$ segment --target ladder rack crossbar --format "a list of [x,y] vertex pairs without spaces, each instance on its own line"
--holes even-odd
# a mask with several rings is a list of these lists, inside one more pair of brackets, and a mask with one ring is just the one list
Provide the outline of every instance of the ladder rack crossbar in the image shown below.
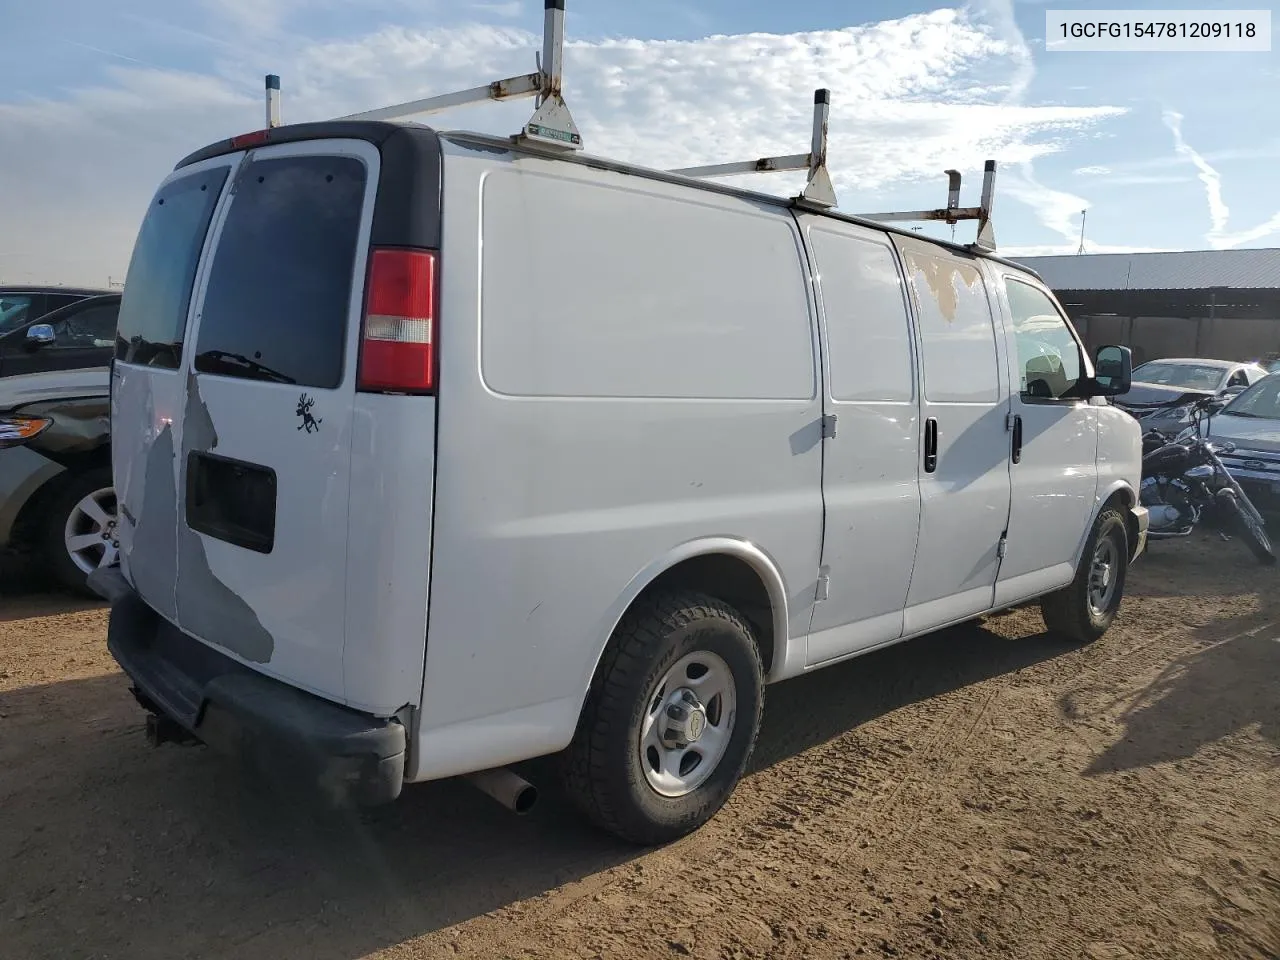
[[340,117],[339,120],[393,120],[439,112],[457,107],[490,101],[514,100],[537,95],[541,92],[543,85],[542,73],[535,73],[499,80],[489,84]]
[[[535,112],[514,139],[567,150],[581,150],[583,141],[562,94],[565,12],[565,0],[544,0],[543,47],[534,72],[466,89],[343,116],[340,120],[392,121],[487,102],[499,102],[535,96]],[[830,90],[818,88],[814,95],[812,135],[810,152],[675,169],[671,173],[692,178],[715,178],[767,172],[808,171],[805,189],[793,200],[799,206],[834,208],[838,203],[827,166],[830,107]],[[947,169],[948,190],[946,207],[931,210],[893,211],[860,215],[863,219],[882,222],[939,221],[953,225],[962,220],[979,221],[975,248],[991,252],[996,248],[991,217],[995,184],[995,160],[986,161],[980,204],[975,207],[960,207],[961,173]],[[280,81],[277,75],[266,75],[266,127],[280,126]]]
[[948,193],[947,206],[940,209],[859,214],[862,219],[883,222],[923,221],[940,221],[953,225],[962,220],[978,220],[977,238],[972,246],[979,250],[990,252],[995,251],[995,238],[991,217],[995,186],[996,164],[993,159],[985,162],[980,204],[976,207],[959,207],[961,174],[953,169],[945,171],[948,177]]
[[811,162],[811,154],[805,153],[779,157],[766,157],[755,160],[676,169],[668,172],[694,178],[712,178],[766,172],[808,170]]
[[982,207],[949,207],[929,210],[875,213],[857,214],[860,218],[884,222],[919,221],[941,221],[951,224],[964,220],[980,220],[986,215]]
[[373,120],[392,121],[485,102],[504,101],[533,96],[537,98],[535,112],[516,137],[546,146],[575,150],[582,149],[582,139],[562,94],[565,0],[544,0],[544,21],[543,48],[534,73],[498,80],[481,86],[375,109],[338,118],[342,120]]
[[808,170],[809,176],[806,185],[796,202],[822,207],[834,207],[837,201],[826,165],[830,104],[830,92],[826,89],[815,90],[811,150],[807,153],[676,169],[669,172],[694,178],[712,178],[757,173]]

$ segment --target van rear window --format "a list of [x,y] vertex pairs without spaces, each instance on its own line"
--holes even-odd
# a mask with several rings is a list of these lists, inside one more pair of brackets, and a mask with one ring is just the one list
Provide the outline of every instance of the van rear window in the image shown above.
[[326,388],[337,387],[342,378],[354,265],[367,173],[362,161],[349,157],[310,155],[252,161],[238,173],[233,197],[212,261],[197,338],[195,369],[205,373]]
[[196,269],[212,215],[230,167],[222,164],[172,181],[160,189],[143,219],[131,258],[120,308],[116,344],[116,357],[123,362],[174,369],[180,364],[188,311]]

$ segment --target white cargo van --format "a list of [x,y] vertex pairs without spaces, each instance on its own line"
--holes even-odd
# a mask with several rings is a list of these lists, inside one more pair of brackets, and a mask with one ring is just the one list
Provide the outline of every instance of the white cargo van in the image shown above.
[[1145,544],[1146,513],[1137,503],[1141,443],[1135,421],[1101,398],[1127,388],[1128,351],[1106,347],[1114,376],[1099,378],[1053,296],[1030,271],[992,256],[767,196],[504,139],[398,123],[338,121],[278,127],[214,145],[185,158],[159,188],[140,230],[125,289],[112,383],[113,455],[120,514],[121,570],[95,580],[113,602],[108,641],[159,737],[197,739],[270,771],[367,803],[393,800],[407,783],[495,770],[528,758],[560,753],[569,794],[598,825],[636,842],[661,842],[697,828],[725,802],[749,762],[768,684],[1038,597],[1049,629],[1081,642],[1100,637],[1120,606],[1127,566]]

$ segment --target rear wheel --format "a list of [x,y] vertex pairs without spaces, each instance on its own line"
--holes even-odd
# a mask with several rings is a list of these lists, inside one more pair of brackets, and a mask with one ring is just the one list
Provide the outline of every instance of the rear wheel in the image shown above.
[[565,784],[572,801],[597,825],[628,841],[647,845],[672,841],[704,825],[728,799],[744,771],[756,738],[763,706],[763,668],[755,639],[745,619],[727,603],[696,593],[676,593],[639,602],[621,621],[596,672],[574,740],[564,756]]
[[1260,563],[1267,565],[1276,563],[1276,555],[1265,529],[1245,506],[1232,496],[1224,505],[1226,512],[1227,527],[1241,537]]
[[1123,512],[1113,507],[1105,507],[1099,516],[1091,533],[1073,581],[1066,587],[1040,599],[1041,610],[1048,632],[1080,643],[1091,643],[1103,635],[1112,623],[1122,601],[1129,557],[1127,529]]
[[48,504],[43,539],[43,550],[48,570],[60,584],[83,595],[97,597],[87,585],[86,578],[96,568],[114,566],[118,561],[117,505],[110,468],[103,467],[84,471],[69,478]]

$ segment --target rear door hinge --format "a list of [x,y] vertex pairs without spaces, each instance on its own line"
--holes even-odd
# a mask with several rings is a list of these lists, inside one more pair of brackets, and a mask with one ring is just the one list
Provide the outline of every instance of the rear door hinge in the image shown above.
[[1006,414],[1006,430],[1010,431],[1014,430],[1016,421],[1018,419],[1016,414],[1011,413]]
[[821,417],[821,435],[823,439],[834,439],[836,435],[837,416],[834,414],[826,414]]
[[817,582],[817,588],[815,598],[817,602],[825,601],[829,598],[830,586],[830,576],[824,573],[820,573]]

